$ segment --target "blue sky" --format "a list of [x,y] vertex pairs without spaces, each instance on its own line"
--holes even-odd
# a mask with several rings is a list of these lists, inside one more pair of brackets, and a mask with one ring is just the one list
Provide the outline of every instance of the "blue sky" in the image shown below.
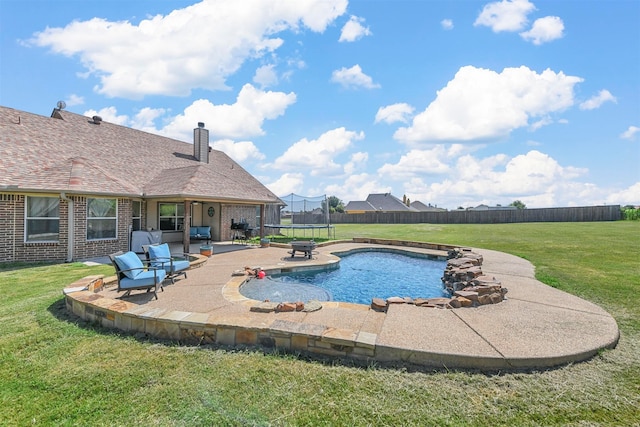
[[2,0],[0,4],[0,105],[48,116],[60,99],[65,101],[69,111],[190,142],[197,123],[202,121],[210,131],[211,146],[226,152],[277,194],[334,195],[345,201],[364,200],[369,193],[387,193],[451,209],[481,204],[506,205],[519,198],[530,208],[542,207],[640,203],[640,2],[635,0],[583,1],[420,1],[398,0],[351,1],[341,0],[275,1],[235,0],[184,1]]

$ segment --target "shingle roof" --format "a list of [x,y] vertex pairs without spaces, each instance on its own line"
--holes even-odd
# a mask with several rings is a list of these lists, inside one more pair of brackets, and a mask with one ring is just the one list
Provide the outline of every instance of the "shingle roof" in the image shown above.
[[349,201],[345,207],[345,211],[375,211],[376,209],[370,204],[366,201]]
[[429,205],[429,206],[425,205],[424,203],[419,201],[414,201],[416,202],[411,202],[410,206],[418,211],[427,212],[432,211],[430,212],[437,211],[444,211],[447,209],[437,208],[439,207]]
[[54,115],[61,118],[47,117],[0,106],[0,188],[28,191],[44,191],[148,197],[166,197],[173,196],[186,198],[259,203],[281,203],[279,198],[222,151],[212,150],[209,154],[209,163],[198,162],[193,155],[193,144],[105,122],[96,125],[91,118],[65,111],[55,111]]
[[369,203],[377,210],[382,211],[415,211],[417,210],[407,206],[400,200],[394,196],[389,193],[382,194],[369,194],[366,200]]

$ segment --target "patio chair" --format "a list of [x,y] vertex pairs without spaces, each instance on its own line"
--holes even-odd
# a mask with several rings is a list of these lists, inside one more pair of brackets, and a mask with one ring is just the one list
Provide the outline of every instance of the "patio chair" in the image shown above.
[[175,278],[181,275],[183,275],[186,280],[187,276],[186,271],[190,266],[190,262],[188,260],[188,254],[175,255],[171,253],[167,243],[156,245],[143,245],[143,249],[151,266],[164,269],[167,274],[167,278],[170,279],[172,284],[175,283]]
[[116,271],[116,275],[118,284],[118,292],[126,292],[121,298],[128,296],[132,290],[146,290],[153,293],[156,299],[158,299],[157,294],[158,286],[163,291],[162,283],[166,277],[166,271],[162,268],[150,266],[145,266],[140,258],[134,252],[130,251],[126,253],[120,251],[109,256]]

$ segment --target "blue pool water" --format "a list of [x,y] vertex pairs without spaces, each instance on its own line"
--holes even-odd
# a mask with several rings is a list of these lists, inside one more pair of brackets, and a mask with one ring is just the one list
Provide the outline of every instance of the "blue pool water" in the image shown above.
[[340,301],[364,304],[370,304],[372,298],[386,298],[394,296],[421,298],[448,296],[441,281],[446,262],[392,252],[369,251],[350,254],[341,258],[338,269],[295,272],[271,276],[264,279],[252,279],[240,287],[240,293],[249,298],[259,300],[269,300],[273,302],[294,301],[307,301],[314,299],[321,301]]

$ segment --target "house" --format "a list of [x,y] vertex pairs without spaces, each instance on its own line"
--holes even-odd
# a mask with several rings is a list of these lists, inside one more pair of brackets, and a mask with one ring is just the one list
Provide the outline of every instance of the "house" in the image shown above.
[[486,211],[493,210],[491,211],[498,210],[516,210],[518,209],[514,206],[489,206],[485,204],[481,204],[475,207],[466,208],[468,209],[466,210],[473,211]]
[[189,143],[105,122],[98,115],[90,118],[55,108],[49,117],[0,106],[0,262],[23,261],[52,261],[84,259],[130,249],[132,232],[159,229],[162,242],[182,242],[186,252],[189,246],[191,226],[210,226],[213,240],[223,241],[231,239],[231,222],[246,222],[261,235],[265,224],[274,220],[264,217],[273,212],[278,213],[281,200],[226,154],[209,148],[209,133],[202,122],[194,129],[194,142]]
[[417,212],[417,210],[408,206],[399,199],[389,193],[383,193],[379,194],[369,194],[366,201],[350,201],[345,207],[345,212],[351,214],[356,213],[375,212],[373,211],[382,212]]
[[430,205],[432,204],[426,205],[420,201],[410,202],[410,207],[411,207],[418,211],[423,212],[443,212],[447,210],[436,206],[435,206]]

